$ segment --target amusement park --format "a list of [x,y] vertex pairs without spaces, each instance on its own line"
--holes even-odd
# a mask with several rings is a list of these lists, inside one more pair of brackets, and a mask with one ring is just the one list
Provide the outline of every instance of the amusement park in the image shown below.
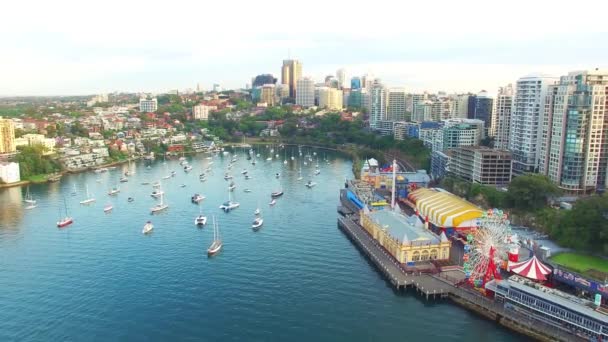
[[[447,297],[486,316],[489,311],[492,318],[529,336],[542,340],[574,340],[601,341],[608,340],[608,274],[596,273],[578,273],[552,261],[550,248],[528,236],[525,232],[512,226],[507,212],[497,208],[483,209],[443,189],[429,187],[429,181],[422,172],[402,172],[396,162],[380,167],[376,160],[370,160],[362,167],[360,179],[347,181],[341,195],[339,226],[344,226],[347,233],[359,229],[382,254],[388,255],[396,270],[392,273],[383,271],[393,284],[402,284],[398,279],[404,279],[406,290],[410,283],[429,298],[429,291],[448,293]],[[373,259],[375,253],[366,253]]]

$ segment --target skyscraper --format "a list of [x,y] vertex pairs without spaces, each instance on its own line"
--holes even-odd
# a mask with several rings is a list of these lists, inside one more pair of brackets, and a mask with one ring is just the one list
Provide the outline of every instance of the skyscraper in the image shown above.
[[338,81],[338,85],[339,89],[347,88],[349,87],[348,85],[346,71],[345,69],[341,68],[342,69],[338,69],[336,73],[336,77]]
[[370,99],[369,108],[369,120],[370,128],[374,129],[378,128],[378,122],[386,119],[386,89],[382,83],[377,79],[376,79],[369,89],[369,95]]
[[358,77],[353,77],[351,80],[351,89],[354,90],[361,89],[361,79]]
[[266,84],[276,84],[277,80],[272,74],[262,74],[258,75],[253,79],[252,84],[253,87],[262,86]]
[[500,87],[496,98],[493,124],[495,128],[493,131],[495,138],[495,142],[494,147],[498,149],[508,149],[509,145],[510,124],[514,95],[513,86],[510,84],[505,87]]
[[608,173],[608,70],[596,70],[592,70],[571,72],[567,75],[560,78],[559,84],[549,87],[546,98],[541,130],[539,168],[539,172],[545,174],[561,188],[570,194],[582,194],[592,192],[598,189],[605,189]]
[[14,124],[12,120],[8,119],[4,119],[0,116],[0,154],[7,153],[12,153],[16,151],[15,140]]
[[452,113],[451,117],[454,118],[467,118],[468,116],[468,106],[470,94],[461,94],[457,95],[454,101],[454,105],[452,109]]
[[315,92],[314,81],[309,77],[302,77],[296,81],[296,86],[298,90],[296,94],[296,104],[305,107],[310,107],[314,106]]
[[469,119],[476,119],[484,121],[486,133],[484,134],[487,135],[489,130],[492,125],[491,118],[492,120],[493,99],[487,95],[487,91],[481,91],[477,96],[473,96],[469,97]]
[[510,123],[509,148],[513,154],[513,176],[520,175],[527,172],[535,172],[538,166],[539,146],[539,134],[540,122],[544,107],[544,101],[548,88],[556,82],[557,78],[544,75],[529,75],[519,79],[516,84],[516,92],[514,100]]
[[342,91],[334,88],[326,87],[319,87],[319,107],[328,109],[333,110],[341,110],[343,107],[343,95]]
[[276,93],[275,85],[273,84],[266,84],[261,87],[261,102],[265,102],[268,106],[272,106],[275,105]]
[[283,60],[282,72],[281,73],[282,77],[280,82],[289,86],[289,93],[291,98],[295,98],[297,90],[296,81],[301,78],[302,72],[302,65],[300,61],[296,60]]
[[406,121],[406,99],[407,95],[405,89],[401,88],[390,88],[388,92],[388,99],[387,120],[392,121]]

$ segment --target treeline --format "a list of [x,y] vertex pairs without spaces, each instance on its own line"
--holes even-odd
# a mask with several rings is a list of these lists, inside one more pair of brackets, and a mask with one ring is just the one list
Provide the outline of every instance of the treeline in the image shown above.
[[62,166],[58,161],[43,155],[45,148],[41,145],[33,145],[31,146],[22,146],[18,147],[19,154],[18,152],[16,159],[20,167],[20,175],[22,179],[26,180],[31,177],[37,175],[54,173],[62,170]]
[[439,185],[445,189],[485,208],[498,208],[507,209],[513,217],[547,234],[560,245],[589,253],[608,254],[608,197],[604,195],[596,195],[580,199],[575,203],[572,210],[559,210],[548,206],[549,200],[560,194],[561,190],[545,176],[536,174],[528,174],[514,178],[506,192],[493,187],[476,184],[450,177],[443,179]]

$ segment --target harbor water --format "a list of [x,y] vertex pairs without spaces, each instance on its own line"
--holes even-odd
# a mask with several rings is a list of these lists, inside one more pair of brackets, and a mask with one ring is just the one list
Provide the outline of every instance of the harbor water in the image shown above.
[[[446,301],[428,302],[412,293],[396,293],[335,225],[339,191],[345,179],[352,177],[351,162],[344,156],[317,149],[320,174],[314,175],[316,158],[304,165],[296,150],[278,151],[280,157],[268,162],[269,149],[262,148],[255,167],[246,158],[245,151],[238,151],[239,157],[231,171],[236,187],[232,195],[241,206],[228,214],[218,208],[229,196],[228,183],[223,177],[231,157],[219,155],[208,160],[205,154],[187,157],[194,170],[186,174],[177,160],[155,160],[149,169],[141,161],[99,174],[91,172],[65,176],[57,183],[30,186],[30,191],[39,206],[25,211],[25,188],[0,189],[0,341],[93,341],[97,340],[148,341],[158,340],[335,341],[519,341],[523,338]],[[177,175],[161,182],[169,209],[157,215],[150,215],[150,208],[159,201],[151,198],[152,186],[140,183],[157,181],[173,170]],[[218,256],[208,259],[206,251],[213,239],[211,216],[217,217],[224,245]],[[209,220],[206,227],[198,228],[193,224],[200,208],[189,200],[194,193],[205,195],[200,207]],[[64,200],[75,223],[59,230],[55,224],[64,208]],[[264,226],[255,233],[251,228],[254,211],[259,204],[264,220]],[[85,196],[85,184],[97,202],[87,206],[78,204]],[[271,192],[280,189],[285,193],[273,207],[269,206]],[[154,223],[153,234],[142,235],[142,227],[148,219]],[[126,183],[119,183],[119,178],[130,166],[135,172]],[[206,182],[199,182],[199,174],[212,163]],[[119,185],[121,192],[113,198],[107,195],[108,189]],[[102,208],[110,202],[114,208],[110,214],[105,214]],[[304,184],[310,179],[318,184],[309,190]],[[245,180],[242,170],[247,169],[251,179]],[[302,180],[298,180],[299,165],[302,169]]]

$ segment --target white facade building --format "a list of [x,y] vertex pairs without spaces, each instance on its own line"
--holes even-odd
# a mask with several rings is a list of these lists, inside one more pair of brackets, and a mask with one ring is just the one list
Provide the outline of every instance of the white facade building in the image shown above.
[[[200,104],[193,107],[193,118],[196,120],[208,120],[209,115],[210,111],[215,109],[217,107],[213,106],[208,106]],[[214,108],[211,107],[216,107]]]
[[538,166],[539,150],[539,142],[540,138],[539,133],[542,124],[540,124],[544,110],[544,103],[548,88],[557,82],[558,78],[542,75],[531,75],[520,78],[517,82],[516,91],[510,123],[509,149],[513,154],[513,175],[520,175],[527,172],[535,172]]
[[370,128],[374,129],[378,129],[378,122],[386,119],[386,101],[387,103],[386,94],[386,88],[377,80],[369,87],[369,122]]
[[139,106],[140,112],[144,112],[146,113],[151,112],[155,112],[158,108],[158,106],[157,99],[155,98],[150,100],[144,99],[140,99],[139,104]]
[[513,105],[514,93],[513,86],[510,84],[505,87],[501,87],[499,88],[495,103],[494,118],[492,122],[494,126],[491,130],[495,137],[495,143],[494,147],[497,149],[508,149],[509,145],[511,114]]
[[342,69],[338,69],[336,73],[336,78],[338,81],[338,85],[340,89],[349,88],[350,88],[350,84],[348,82],[348,78],[345,69],[341,68]]
[[14,162],[4,163],[6,162],[0,162],[0,181],[7,183],[12,183],[20,181],[20,173],[19,164]]
[[309,77],[304,77],[297,80],[296,85],[298,91],[296,94],[296,105],[299,105],[303,107],[313,107],[315,104],[315,87],[313,79]]

